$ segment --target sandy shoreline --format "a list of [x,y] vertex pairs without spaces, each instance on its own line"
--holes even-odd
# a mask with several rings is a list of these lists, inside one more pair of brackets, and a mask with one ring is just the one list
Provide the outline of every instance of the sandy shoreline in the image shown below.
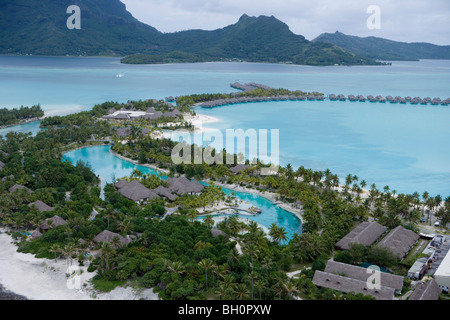
[[[83,273],[77,278],[80,282],[80,289],[70,289],[72,283],[76,283],[76,281],[68,280],[66,276],[67,268],[66,261],[62,259],[56,261],[45,259],[37,259],[31,254],[23,254],[17,252],[17,248],[10,236],[5,233],[3,229],[0,229],[0,283],[6,291],[10,291],[10,294],[20,295],[30,300],[134,300],[143,298],[149,300],[158,300],[158,296],[149,289],[137,292],[130,288],[119,287],[109,293],[97,293],[93,290],[89,281],[96,273],[87,273],[87,267],[78,267]],[[77,264],[74,262],[73,267]]]

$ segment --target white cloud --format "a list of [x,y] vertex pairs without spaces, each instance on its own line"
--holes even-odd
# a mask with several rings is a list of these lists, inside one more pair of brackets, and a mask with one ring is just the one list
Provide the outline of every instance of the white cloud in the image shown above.
[[[257,1],[241,0],[121,0],[136,18],[164,32],[171,32],[192,29],[200,29],[211,30],[224,27],[237,22],[238,18],[245,13],[252,16],[267,15],[273,15],[287,24],[294,33],[303,35],[310,40],[324,32],[334,32],[338,30],[347,34],[362,36],[377,36],[399,41],[414,42],[430,42],[438,44],[450,44],[450,22],[448,18],[450,14],[450,1],[446,0],[317,0],[261,0]],[[381,9],[381,30],[369,30],[365,24],[369,16],[366,11],[369,5],[378,5]]]

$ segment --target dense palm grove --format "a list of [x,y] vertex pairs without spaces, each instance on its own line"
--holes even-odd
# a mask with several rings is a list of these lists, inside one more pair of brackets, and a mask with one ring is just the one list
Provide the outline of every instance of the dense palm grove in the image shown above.
[[[119,125],[97,120],[113,107],[125,107],[116,103],[110,102],[94,107],[92,111],[61,117],[46,118],[41,125],[46,128],[34,136],[18,133],[10,133],[0,141],[0,159],[5,165],[0,171],[0,221],[19,243],[19,251],[35,253],[40,258],[65,259],[89,266],[89,272],[97,272],[92,282],[97,290],[110,290],[116,286],[131,283],[144,288],[154,288],[162,299],[292,299],[296,296],[308,299],[368,299],[362,295],[342,294],[326,289],[318,289],[311,281],[315,270],[322,270],[330,257],[349,263],[369,262],[390,268],[402,276],[411,262],[398,261],[383,250],[355,246],[347,252],[334,253],[334,245],[359,222],[374,218],[389,228],[403,225],[416,231],[420,218],[434,213],[445,226],[450,222],[450,198],[432,197],[426,193],[409,195],[398,194],[386,186],[380,191],[374,184],[363,197],[367,183],[350,174],[343,183],[330,171],[315,171],[302,167],[295,169],[288,165],[280,169],[276,176],[260,176],[262,162],[250,167],[238,175],[233,174],[228,165],[173,165],[170,155],[175,143],[169,140],[157,139],[137,134],[125,143],[119,143],[115,131]],[[104,200],[100,196],[99,180],[87,164],[62,162],[62,152],[72,148],[111,142],[113,151],[143,163],[153,164],[168,170],[170,176],[183,175],[210,183],[201,196],[185,195],[170,203],[160,198],[145,204],[139,204],[123,197],[111,184],[106,186]],[[218,201],[230,201],[214,183],[233,184],[277,194],[280,200],[303,208],[303,233],[286,242],[284,229],[273,224],[269,238],[256,223],[244,224],[232,216],[215,226],[210,215],[202,220],[197,219],[199,210]],[[52,228],[37,240],[27,241],[24,232],[36,229],[43,221],[56,215],[65,219],[69,224]],[[92,240],[104,229],[125,236],[134,235],[134,241],[123,246],[117,237],[112,243],[96,243]],[[165,182],[155,175],[149,176],[135,171],[129,180],[137,180],[149,187],[164,186]],[[40,212],[29,205],[38,199],[55,208],[53,212]],[[160,102],[132,102],[133,107],[142,110],[150,106],[164,108]],[[179,207],[179,214],[161,219],[171,207]],[[307,267],[298,278],[290,278],[286,272],[300,270]],[[16,183],[31,189],[30,193],[25,190],[9,191]],[[213,235],[212,227],[222,230],[225,235]],[[185,112],[189,109],[190,101],[183,106]],[[155,127],[158,123],[146,123],[150,127]],[[236,248],[237,243],[242,249],[241,254]]]
[[44,117],[44,113],[40,105],[35,105],[31,107],[27,107],[21,106],[18,110],[17,108],[11,109],[5,109],[7,108],[0,109],[0,126],[5,126],[21,124],[22,122],[27,121],[33,119]]

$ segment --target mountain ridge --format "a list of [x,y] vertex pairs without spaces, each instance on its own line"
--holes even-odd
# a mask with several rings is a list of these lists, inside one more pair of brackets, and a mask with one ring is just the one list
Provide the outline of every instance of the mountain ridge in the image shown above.
[[[135,63],[145,63],[144,58],[150,57],[150,63],[240,60],[252,62],[276,62],[315,65],[332,65],[336,64],[355,65],[378,64],[372,59],[362,57],[332,44],[308,41],[303,36],[294,34],[285,23],[272,16],[251,17],[246,14],[242,15],[237,23],[215,30],[191,30],[172,33],[162,33],[155,28],[141,22],[133,17],[126,9],[125,4],[118,0],[1,0],[0,5],[0,54],[25,54],[59,56],[69,55],[98,56],[132,56],[122,62]],[[81,30],[69,30],[65,24],[70,15],[66,11],[70,5],[79,5],[81,12]]]
[[450,59],[450,45],[446,46],[442,46],[424,42],[412,42],[410,43],[397,41],[376,37],[362,37],[347,35],[341,32],[337,31],[334,33],[323,33],[311,41],[316,42],[327,42],[338,46],[368,58],[379,60],[401,60],[405,61],[412,60],[414,61],[422,59]]

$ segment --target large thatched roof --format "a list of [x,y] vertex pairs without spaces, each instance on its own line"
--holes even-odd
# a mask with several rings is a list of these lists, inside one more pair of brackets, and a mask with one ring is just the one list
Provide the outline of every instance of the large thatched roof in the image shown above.
[[36,209],[40,212],[47,212],[54,211],[54,208],[49,206],[43,202],[39,200],[38,201],[31,203],[28,206],[32,208],[32,207],[36,207]]
[[47,230],[63,225],[67,225],[67,221],[62,218],[58,216],[54,216],[54,217],[44,220],[43,224],[40,227],[41,230]]
[[212,228],[211,233],[214,238],[216,238],[220,236],[228,237],[228,235],[224,232],[218,229],[213,229]]
[[[329,260],[327,264],[325,272],[334,274],[343,275],[358,280],[366,282],[372,274],[368,273],[368,269],[348,264],[341,263],[334,261]],[[380,280],[383,286],[393,288],[397,291],[401,291],[403,287],[404,279],[403,277],[383,272],[380,272]]]
[[157,188],[152,190],[153,192],[162,197],[164,197],[173,202],[174,201],[177,199],[177,196],[173,194],[171,190],[162,186],[160,186]]
[[192,181],[184,177],[179,177],[177,178],[169,178],[166,180],[169,185],[169,189],[173,192],[178,194],[179,195],[201,193],[204,189],[205,187],[197,181],[196,180]]
[[121,195],[133,201],[143,201],[156,198],[159,196],[152,191],[147,188],[139,182],[135,180],[129,182],[122,180],[115,184],[116,187]]
[[383,226],[376,222],[368,223],[370,222],[363,222],[355,228],[336,244],[336,248],[343,250],[348,250],[352,243],[361,244],[367,246],[371,245],[377,241],[387,230],[387,228]]
[[406,256],[406,255],[411,249],[420,237],[416,233],[401,226],[400,226],[390,232],[387,236],[378,243],[378,246],[387,248],[401,259]]
[[239,164],[234,167],[230,168],[230,171],[235,174],[238,174],[249,168],[249,166],[243,164]]
[[417,285],[415,290],[411,296],[410,296],[409,300],[439,300],[440,294],[441,296],[442,291],[439,286],[435,281],[434,279],[425,283],[421,283]]
[[32,193],[32,190],[24,186],[17,184],[16,184],[8,190],[10,191],[8,192],[12,193],[18,190],[25,190],[29,193]]
[[106,230],[102,232],[95,237],[94,236],[94,241],[97,243],[102,243],[100,242],[108,243],[112,243],[115,238],[117,237],[122,245],[124,246],[130,243],[130,240],[127,239],[119,234],[117,234],[107,230]]
[[316,271],[313,279],[313,283],[317,286],[339,291],[345,293],[350,293],[352,292],[357,294],[360,293],[371,296],[378,300],[392,300],[395,294],[395,290],[396,289],[382,286],[376,289],[369,288],[367,281],[363,281],[330,273]]

